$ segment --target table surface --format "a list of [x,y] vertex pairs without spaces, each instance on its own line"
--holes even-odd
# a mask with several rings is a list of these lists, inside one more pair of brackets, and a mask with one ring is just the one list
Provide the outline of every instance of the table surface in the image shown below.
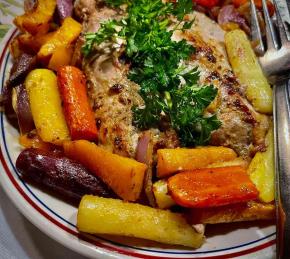
[[33,225],[19,212],[6,195],[0,186],[0,259],[56,259],[60,258],[79,259],[84,259],[84,257],[64,247],[40,231]]

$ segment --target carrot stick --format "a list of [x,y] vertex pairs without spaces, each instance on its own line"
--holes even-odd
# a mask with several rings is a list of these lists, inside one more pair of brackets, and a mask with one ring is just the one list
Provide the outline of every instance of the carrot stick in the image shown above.
[[145,172],[147,169],[146,165],[135,160],[114,154],[100,147],[95,144],[85,140],[80,140],[76,141],[66,141],[63,146],[65,155],[70,158],[79,162],[93,173],[99,177],[121,198],[128,201],[136,201],[140,196],[143,186]]
[[63,103],[64,112],[65,116],[69,129],[72,140],[84,139],[87,140],[96,140],[97,136],[97,130],[94,115],[89,103],[86,91],[85,78],[84,74],[78,68],[71,66],[64,66],[59,69],[57,74],[58,80],[58,84],[61,96]]
[[230,161],[237,157],[236,153],[230,148],[209,146],[210,147],[203,147],[190,149],[186,148],[166,149],[159,149],[157,152],[157,176],[160,178],[169,176],[177,172],[191,170],[208,167],[210,164],[214,163]]
[[198,208],[214,207],[242,202],[244,202],[258,198],[258,192],[255,186],[251,181],[243,167],[237,166],[231,166],[233,167],[209,168],[192,170],[192,171],[183,172],[169,178],[168,183],[168,187],[169,193],[177,204],[185,207]]

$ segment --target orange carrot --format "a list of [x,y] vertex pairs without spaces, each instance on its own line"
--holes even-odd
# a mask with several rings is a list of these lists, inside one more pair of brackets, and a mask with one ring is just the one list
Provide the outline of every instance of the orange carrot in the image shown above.
[[72,58],[73,50],[72,46],[61,46],[57,48],[56,49],[52,55],[48,64],[48,68],[55,71],[58,71],[61,67],[66,66],[70,64]]
[[68,141],[64,143],[64,154],[68,157],[79,162],[87,168],[94,174],[101,178],[119,197],[127,201],[136,201],[140,196],[143,187],[144,177],[148,166],[133,159],[120,156],[112,153],[100,147],[95,144],[85,140],[79,140],[77,141]]
[[234,166],[230,167],[210,168],[202,169],[198,169],[181,173],[178,174],[169,178],[168,183],[168,189],[170,194],[176,203],[184,207],[199,208],[213,207],[236,203],[243,202],[256,199],[258,196],[258,191],[248,176],[245,169],[239,166]]
[[64,112],[65,116],[69,129],[72,140],[84,139],[87,140],[96,140],[97,136],[97,130],[93,112],[89,104],[89,103],[86,91],[85,78],[84,74],[78,68],[71,66],[64,66],[59,69],[57,74],[58,80],[58,84],[61,96],[63,103]]

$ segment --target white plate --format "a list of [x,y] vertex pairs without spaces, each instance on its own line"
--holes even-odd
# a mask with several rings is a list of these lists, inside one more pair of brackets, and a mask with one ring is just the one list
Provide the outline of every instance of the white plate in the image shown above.
[[[4,189],[10,198],[22,213],[36,226],[51,237],[59,242],[75,251],[87,256],[97,258],[124,258],[128,257],[145,258],[230,258],[238,257],[251,258],[274,258],[275,250],[275,227],[267,223],[248,223],[208,226],[206,230],[207,240],[201,249],[193,250],[179,247],[175,248],[146,241],[135,240],[124,238],[94,237],[90,235],[79,234],[76,228],[76,208],[22,181],[19,177],[19,175],[15,168],[15,161],[21,149],[18,143],[18,131],[11,126],[7,121],[4,114],[1,113],[0,122],[0,156],[1,162],[0,177],[0,181]],[[0,80],[2,89],[8,77],[11,64],[11,59],[8,49],[8,45],[11,40],[17,33],[16,29],[11,29],[7,34],[1,44],[0,50]]]

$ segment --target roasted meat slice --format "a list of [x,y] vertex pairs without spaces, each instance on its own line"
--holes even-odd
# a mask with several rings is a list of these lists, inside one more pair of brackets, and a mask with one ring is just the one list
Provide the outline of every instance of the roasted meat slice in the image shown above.
[[[220,128],[212,133],[211,144],[230,147],[246,159],[256,150],[264,149],[264,137],[269,125],[267,116],[257,113],[246,99],[245,94],[245,86],[241,85],[231,70],[224,47],[224,31],[214,22],[201,13],[194,12],[185,19],[196,19],[191,29],[184,32],[176,30],[173,36],[173,40],[186,39],[188,43],[195,47],[196,53],[184,63],[190,67],[199,67],[201,84],[212,84],[219,89],[217,99],[206,109],[209,114],[216,113],[222,124]],[[143,101],[138,93],[139,87],[127,78],[129,68],[129,64],[119,55],[112,54],[113,43],[102,43],[90,58],[82,59],[81,63],[88,80],[88,91],[92,102],[99,131],[99,143],[113,152],[126,156],[135,157],[138,140],[143,133],[133,125],[132,105],[143,106]],[[111,19],[118,19],[125,15],[124,11],[110,8],[100,1],[88,0],[80,0],[75,2],[75,12],[83,22],[83,33],[98,31],[101,22]],[[151,129],[155,147],[166,147],[173,148],[179,145],[178,137],[175,131],[166,127],[162,129]],[[81,60],[80,49],[84,40],[81,36],[78,43],[74,59],[76,63]]]

